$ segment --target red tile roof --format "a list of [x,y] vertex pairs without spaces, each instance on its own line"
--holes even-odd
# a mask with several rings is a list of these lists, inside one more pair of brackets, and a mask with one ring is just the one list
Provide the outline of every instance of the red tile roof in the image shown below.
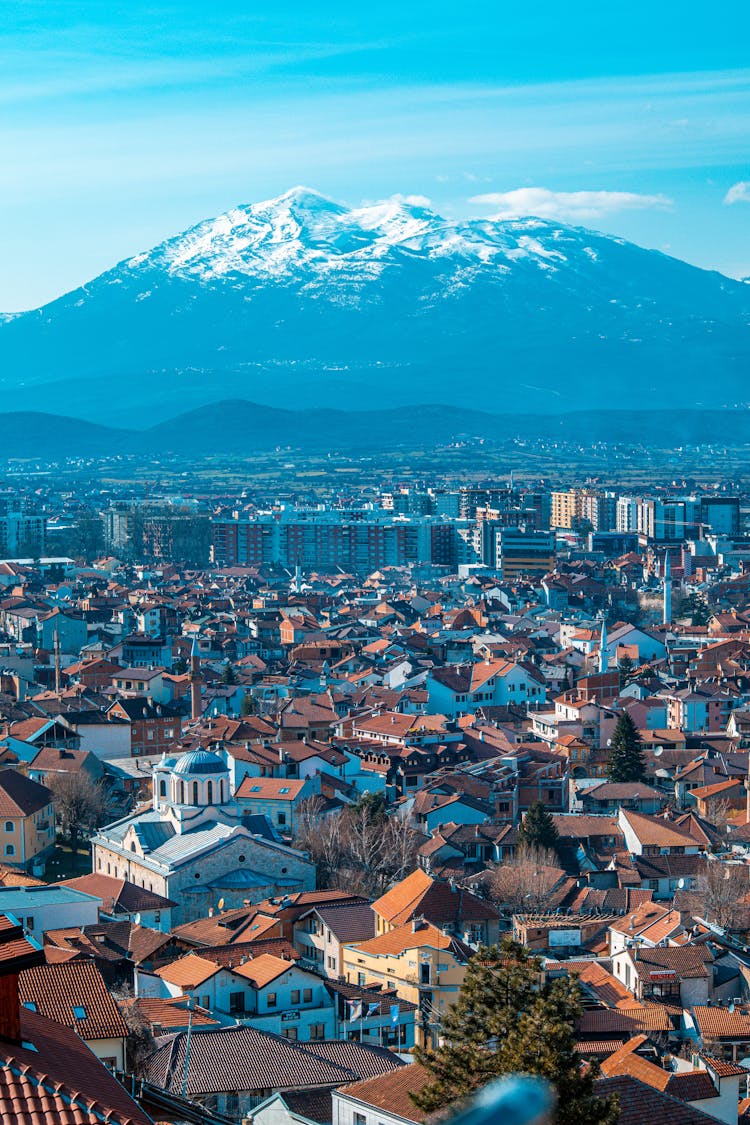
[[106,1121],[111,1125],[152,1125],[151,1121],[104,1066],[73,1031],[35,1013],[21,1009],[22,1045],[0,1040],[0,1120],[6,1125],[99,1125]]
[[[47,1018],[73,1030],[84,1040],[126,1037],[128,1032],[119,1010],[98,969],[92,961],[77,960],[66,963],[41,965],[24,971],[19,975],[19,998],[22,1004],[35,1004],[34,1010]],[[85,1013],[83,1017],[76,1015],[76,1009]]]

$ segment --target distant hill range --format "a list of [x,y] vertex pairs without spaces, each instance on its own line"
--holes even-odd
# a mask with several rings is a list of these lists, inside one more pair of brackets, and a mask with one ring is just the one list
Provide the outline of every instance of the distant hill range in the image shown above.
[[435,402],[499,413],[555,413],[568,410],[738,406],[750,399],[750,286],[606,235],[542,219],[451,221],[418,204],[399,199],[352,210],[301,187],[267,202],[237,207],[126,261],[40,310],[0,317],[0,387],[6,407],[71,414],[97,423],[138,428],[171,418],[179,412],[229,399],[250,399],[273,406],[362,410]]
[[696,445],[735,446],[750,443],[750,410],[720,411],[677,410],[665,411],[583,411],[554,415],[498,415],[433,404],[416,411],[403,408],[367,411],[304,410],[296,411],[273,408],[242,400],[231,400],[205,406],[144,429],[107,427],[71,417],[32,412],[0,414],[0,457],[54,459],[77,456],[93,457],[111,454],[201,456],[243,455],[282,448],[321,453],[327,450],[371,452],[399,449],[424,449],[467,440],[510,441],[516,438],[571,442],[585,446],[600,442],[665,449]]

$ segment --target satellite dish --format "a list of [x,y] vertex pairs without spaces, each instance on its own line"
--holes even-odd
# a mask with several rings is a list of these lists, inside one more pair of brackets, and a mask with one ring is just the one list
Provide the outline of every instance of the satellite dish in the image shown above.
[[221,911],[223,910],[225,903],[225,902],[224,898],[221,898],[218,903],[217,906],[218,910]]
[[684,889],[685,885],[685,880],[684,878],[680,878],[677,882],[677,888],[680,889]]
[[141,913],[137,911],[133,918],[133,921],[135,925],[140,925],[141,921]]
[[654,751],[654,756],[656,757],[660,757],[663,753],[663,747],[659,746],[661,747],[657,747]]

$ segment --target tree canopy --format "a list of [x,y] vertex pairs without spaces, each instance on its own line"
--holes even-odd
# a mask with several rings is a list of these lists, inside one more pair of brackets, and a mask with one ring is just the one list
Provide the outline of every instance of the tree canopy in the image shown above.
[[607,776],[611,782],[637,782],[644,781],[646,770],[641,738],[635,723],[628,712],[623,712],[618,719],[611,742],[611,748],[607,768]]
[[559,834],[550,813],[541,801],[536,801],[528,810],[519,829],[518,836],[519,845],[529,851],[539,851],[550,850],[556,852],[559,844]]
[[480,948],[469,964],[458,999],[445,1016],[441,1030],[442,1045],[437,1048],[417,1048],[415,1055],[431,1077],[420,1093],[411,1095],[416,1105],[429,1114],[471,1094],[498,1076],[522,1072],[547,1078],[557,1090],[556,1125],[613,1125],[619,1112],[616,1100],[599,1098],[594,1091],[596,1067],[583,1070],[576,1049],[574,1022],[581,1012],[579,984],[567,976],[542,984],[540,963],[524,947],[506,938],[499,947]]

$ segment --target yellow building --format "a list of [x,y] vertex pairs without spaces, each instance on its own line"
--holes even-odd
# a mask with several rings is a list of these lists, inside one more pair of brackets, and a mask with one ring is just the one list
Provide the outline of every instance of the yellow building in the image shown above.
[[53,850],[55,845],[55,817],[52,792],[47,788],[12,769],[0,771],[0,862],[11,866],[29,869]]
[[567,491],[551,491],[551,509],[550,526],[554,528],[571,529],[575,524],[577,513],[577,492],[574,488]]
[[443,1015],[456,1000],[465,975],[467,963],[475,952],[462,941],[430,924],[415,918],[411,923],[395,928],[363,942],[349,944],[342,947],[342,970],[347,982],[361,986],[377,985],[387,988],[395,988],[400,998],[417,1005],[419,1009],[418,1024],[415,1034],[417,1044],[438,1042]]

